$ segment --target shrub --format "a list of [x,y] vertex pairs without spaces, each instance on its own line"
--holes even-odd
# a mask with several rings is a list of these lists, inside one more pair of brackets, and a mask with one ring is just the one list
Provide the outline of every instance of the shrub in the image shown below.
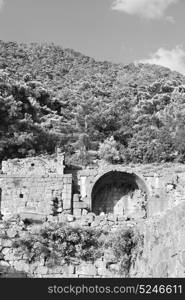
[[114,255],[116,260],[119,264],[120,265],[119,272],[121,275],[125,274],[125,277],[128,277],[129,275],[130,268],[136,257],[139,249],[139,245],[141,244],[143,239],[141,235],[136,231],[131,228],[127,228],[129,229],[123,229],[114,234],[110,234],[104,244],[105,249],[111,249],[113,254]]
[[112,163],[119,162],[120,158],[121,158],[120,155],[118,148],[118,145],[116,141],[115,141],[113,136],[111,136],[111,137],[105,140],[104,143],[100,143],[99,149],[98,153],[100,158],[101,159],[107,162]]
[[117,232],[112,233],[112,232],[89,229],[78,227],[73,228],[65,224],[51,224],[46,227],[41,226],[40,232],[36,234],[30,233],[27,234],[26,239],[20,238],[15,239],[11,248],[16,248],[19,253],[25,252],[29,258],[30,263],[44,259],[46,266],[51,267],[65,263],[72,264],[75,260],[79,261],[81,260],[86,262],[89,261],[93,262],[104,255],[107,250],[112,256],[119,267],[119,274],[124,277],[129,277],[130,268],[134,262],[139,251],[142,240],[142,236],[135,230],[131,228],[123,229]]
[[78,259],[94,261],[97,257],[98,249],[101,248],[101,243],[98,239],[102,232],[89,229],[77,228],[68,227],[67,225],[63,225],[62,227],[58,225],[52,225],[49,227],[41,228],[40,233],[34,235],[29,233],[26,239],[27,240],[20,238],[13,242],[13,248],[21,248],[25,252],[33,254],[32,259],[36,261],[40,258],[41,254],[45,258],[46,262],[51,265],[51,261],[54,264],[59,264],[59,262],[63,260],[69,263],[71,259],[78,258]]

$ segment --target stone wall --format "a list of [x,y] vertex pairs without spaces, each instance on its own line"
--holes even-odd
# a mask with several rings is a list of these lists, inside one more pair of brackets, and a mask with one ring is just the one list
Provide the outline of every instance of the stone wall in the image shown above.
[[164,277],[185,278],[185,210],[185,201],[178,205],[173,209],[167,211],[160,216],[147,220],[144,223],[140,224],[140,230],[143,234],[144,238],[143,254],[139,257],[138,257],[135,263],[132,267],[130,274],[131,277],[158,277],[162,278]]
[[2,190],[1,213],[3,215],[7,218],[15,214],[20,214],[24,213],[33,214],[38,214],[45,216],[57,213],[61,213],[63,210],[67,210],[71,211],[72,185],[72,179],[71,175],[62,175],[64,176],[36,177],[7,177],[3,178],[2,183],[3,187]]
[[64,167],[63,163],[64,155],[58,151],[57,156],[49,157],[40,157],[21,159],[16,159],[4,161],[2,163],[2,171],[0,175],[0,187],[1,191],[0,212],[4,218],[8,218],[13,215],[18,214],[27,214],[41,216],[41,220],[45,216],[58,214],[64,211],[71,212],[72,208],[72,174],[64,174]]
[[[71,213],[78,218],[86,214],[90,211],[94,211],[96,214],[113,212],[116,214],[127,214],[128,218],[149,218],[169,209],[175,206],[185,199],[185,166],[180,164],[148,165],[101,165],[93,167],[89,167],[83,170],[73,170],[70,174],[70,170],[65,171],[63,163],[63,154],[59,153],[57,156],[47,158],[41,157],[22,159],[24,160],[10,160],[2,163],[3,167],[0,176],[0,189],[2,190],[1,203],[1,213],[8,216],[15,212],[29,211],[33,213],[50,214],[53,208],[56,213],[61,213],[63,209]],[[132,185],[129,178],[133,178]],[[130,184],[133,186],[129,189]]]
[[[4,222],[0,222],[0,278],[13,277],[49,278],[66,278],[66,277],[70,278],[77,277],[75,278],[86,277],[92,278],[99,277],[119,277],[118,270],[115,260],[113,264],[111,255],[104,255],[93,261],[85,261],[78,258],[73,259],[73,262],[67,263],[64,257],[61,257],[60,262],[56,263],[52,266],[47,264],[43,252],[36,261],[31,261],[34,255],[39,249],[38,240],[34,243],[31,256],[27,251],[17,246],[15,248],[14,244],[19,238],[23,238],[26,242],[29,233],[35,237],[35,236],[42,226],[48,226],[48,221],[40,225],[30,225],[26,227],[22,221],[17,222],[17,220],[11,220],[8,226]],[[69,216],[65,215],[66,221],[70,223],[73,226],[78,226],[74,219],[68,218]],[[89,226],[93,220],[92,216],[88,216],[85,220],[89,223],[84,222],[82,226]],[[56,217],[50,218],[53,222],[58,221]],[[109,226],[112,227],[113,223]],[[105,224],[101,225],[105,227]],[[111,269],[109,266],[111,263]]]
[[[170,164],[159,165],[161,164],[143,165],[101,165],[95,168],[88,168],[78,172],[78,183],[81,197],[81,201],[85,203],[89,210],[93,210],[92,198],[93,189],[97,182],[103,178],[105,174],[112,173],[112,183],[114,180],[114,175],[118,172],[123,172],[124,174],[128,174],[128,178],[131,175],[135,175],[137,179],[136,182],[138,186],[139,190],[146,192],[147,196],[147,217],[150,217],[161,214],[161,213],[175,206],[182,201],[185,200],[185,165],[179,164]],[[129,211],[132,211],[132,201],[130,201]]]
[[[88,214],[79,220],[76,220],[68,215],[63,216],[66,222],[69,222],[72,227],[76,226],[97,228],[98,229],[111,231],[116,235],[117,230],[124,229],[128,226],[138,229],[143,238],[143,243],[140,244],[140,248],[132,262],[129,274],[130,278],[135,278],[139,277],[144,278],[154,277],[165,278],[169,277],[180,278],[185,278],[185,239],[184,235],[185,229],[185,201],[175,207],[175,209],[171,209],[165,212],[160,216],[156,216],[152,218],[135,222],[127,222],[123,219],[117,218],[113,215],[101,216],[96,216],[92,213]],[[12,272],[18,272],[17,277],[21,276],[36,277],[49,278],[60,277],[58,278],[66,277],[70,278],[75,277],[121,277],[125,277],[119,273],[119,263],[105,249],[104,254],[93,262],[83,261],[79,259],[75,259],[73,263],[67,263],[61,258],[60,264],[50,267],[45,262],[45,258],[41,256],[37,262],[30,263],[30,256],[24,251],[20,251],[20,249],[12,246],[18,236],[26,239],[26,234],[30,232],[35,235],[38,229],[37,225],[29,226],[26,232],[23,223],[12,222],[8,229],[2,221],[0,227],[1,236],[0,239],[0,277],[13,276],[17,276]],[[52,222],[58,222],[57,217],[53,217]],[[38,245],[35,243],[33,252],[37,250]]]
[[57,155],[52,156],[48,156],[30,157],[23,159],[11,159],[4,161],[2,161],[2,174],[6,174],[8,176],[18,176],[22,177],[33,176],[45,176],[51,173],[62,175],[64,174],[64,154],[59,152]]

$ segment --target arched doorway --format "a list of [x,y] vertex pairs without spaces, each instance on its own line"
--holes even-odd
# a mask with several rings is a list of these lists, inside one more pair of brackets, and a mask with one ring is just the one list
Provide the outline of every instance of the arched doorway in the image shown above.
[[147,214],[147,189],[145,184],[143,180],[137,176],[137,175],[119,171],[110,171],[99,178],[96,182],[92,190],[91,198],[92,202],[92,211],[98,215],[102,212],[107,213],[105,214],[112,213],[118,215],[126,216],[128,218],[146,218]]

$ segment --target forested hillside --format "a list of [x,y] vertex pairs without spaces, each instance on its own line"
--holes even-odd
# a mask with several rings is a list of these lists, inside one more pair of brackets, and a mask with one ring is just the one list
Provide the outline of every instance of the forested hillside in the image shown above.
[[185,77],[162,67],[142,64],[130,64],[125,66],[121,64],[115,64],[108,62],[97,62],[93,59],[72,50],[49,44],[40,45],[36,44],[25,45],[11,42],[7,43],[0,41],[0,160],[15,157],[22,157],[54,152],[57,145],[61,147],[67,154],[68,161],[86,163],[90,160],[90,150],[98,150],[99,157],[115,162],[133,163],[148,163],[158,161],[174,161],[185,162]]

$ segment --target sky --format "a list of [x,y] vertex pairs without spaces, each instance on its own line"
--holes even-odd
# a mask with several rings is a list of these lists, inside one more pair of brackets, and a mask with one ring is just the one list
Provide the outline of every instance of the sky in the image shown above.
[[120,62],[126,64],[132,62],[143,62],[159,64],[180,72],[185,75],[185,36],[184,32],[185,24],[185,0],[0,0],[0,39],[6,41],[29,42],[52,42],[65,48],[71,48],[101,61],[108,60],[114,62]]

